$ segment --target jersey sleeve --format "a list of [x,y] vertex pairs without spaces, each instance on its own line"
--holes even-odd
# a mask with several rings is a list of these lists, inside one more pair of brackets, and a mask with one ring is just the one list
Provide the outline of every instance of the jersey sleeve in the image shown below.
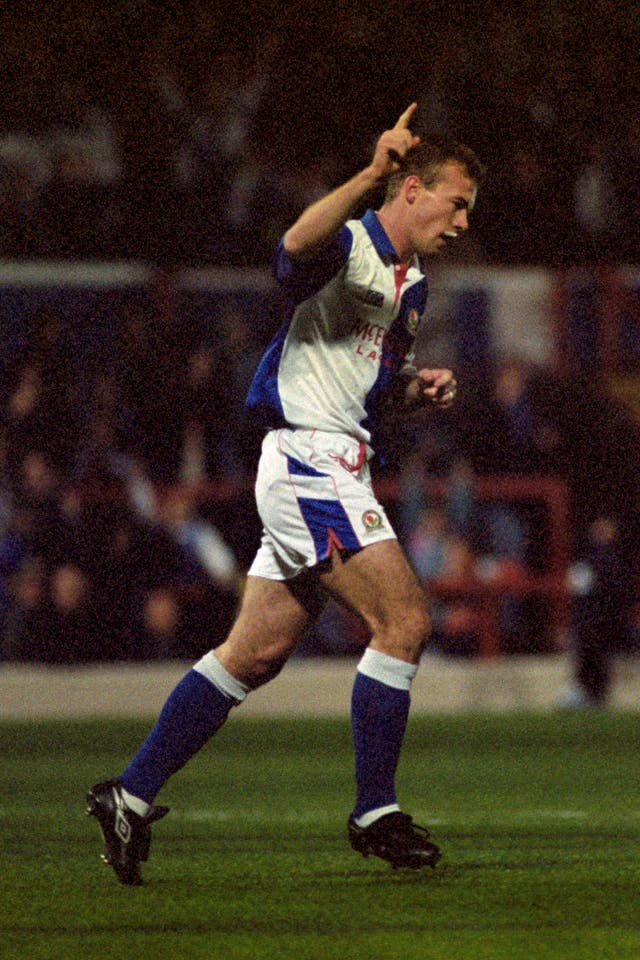
[[415,354],[412,350],[411,353],[407,355],[399,372],[399,376],[406,377],[415,377],[417,374],[417,368],[415,364]]
[[316,293],[338,273],[348,260],[353,244],[353,232],[346,224],[340,230],[333,240],[312,260],[296,261],[289,256],[284,247],[284,237],[280,240],[276,253],[274,273],[277,281],[295,302],[301,302]]

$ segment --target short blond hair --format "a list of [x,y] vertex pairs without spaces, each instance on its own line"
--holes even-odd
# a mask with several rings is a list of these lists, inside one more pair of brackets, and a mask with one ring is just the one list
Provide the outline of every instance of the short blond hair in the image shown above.
[[465,174],[478,187],[483,183],[486,173],[486,169],[472,149],[454,139],[433,136],[422,141],[403,158],[397,171],[389,176],[386,187],[385,202],[392,200],[398,194],[401,185],[408,175],[417,175],[426,187],[434,186],[440,179],[442,168],[448,163],[456,163],[461,167]]

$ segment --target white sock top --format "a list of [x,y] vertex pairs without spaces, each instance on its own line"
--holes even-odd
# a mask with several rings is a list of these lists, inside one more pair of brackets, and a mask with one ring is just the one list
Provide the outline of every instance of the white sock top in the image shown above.
[[411,683],[417,672],[418,666],[367,647],[358,666],[358,671],[364,675],[396,689],[410,691]]
[[202,675],[225,695],[238,703],[242,702],[248,693],[250,688],[230,674],[215,655],[213,650],[205,655],[193,666],[194,670]]

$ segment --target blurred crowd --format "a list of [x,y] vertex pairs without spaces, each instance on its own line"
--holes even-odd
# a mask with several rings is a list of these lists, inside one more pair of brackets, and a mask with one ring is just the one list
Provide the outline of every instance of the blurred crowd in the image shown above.
[[[51,305],[34,310],[25,342],[5,362],[0,379],[0,647],[2,659],[62,662],[192,657],[221,642],[233,617],[245,573],[261,535],[250,489],[260,438],[242,415],[243,400],[261,351],[250,320],[234,300],[223,300],[208,325],[181,322],[179,308],[157,295],[153,298],[130,304],[121,317],[110,348],[96,354],[79,337],[79,329]],[[472,657],[482,649],[484,589],[500,597],[497,628],[503,653],[529,653],[553,650],[558,642],[548,598],[528,588],[551,570],[549,504],[538,496],[477,495],[478,477],[556,477],[567,483],[571,510],[566,546],[571,576],[557,586],[570,594],[578,665],[593,687],[589,694],[595,701],[607,698],[612,653],[636,650],[640,641],[638,565],[640,428],[621,407],[587,383],[559,379],[517,356],[499,357],[481,376],[463,375],[457,404],[445,414],[400,419],[390,426],[385,465],[378,468],[377,480],[398,482],[386,506],[417,571],[435,598],[432,652]],[[367,642],[362,625],[331,603],[299,649],[301,654],[353,654]]]
[[16,17],[20,3],[5,5],[0,13],[6,69],[0,82],[0,258],[134,258],[164,264],[262,264],[269,261],[275,239],[303,207],[362,164],[376,135],[413,99],[418,100],[421,133],[448,131],[471,143],[491,171],[475,215],[476,241],[460,245],[457,256],[499,263],[564,263],[619,258],[640,260],[638,161],[640,157],[637,56],[639,27],[623,5],[606,0],[598,4],[545,2],[522,7],[489,1],[478,18],[464,5],[432,4],[422,17],[396,0],[384,5],[363,2],[327,4],[317,0],[298,6],[258,0],[250,5],[191,2],[159,5],[147,0],[100,5],[72,0],[54,0]]
[[78,340],[78,332],[51,306],[35,310],[26,342],[3,367],[0,379],[0,621],[2,656],[49,661],[191,656],[223,638],[234,612],[246,564],[256,544],[250,489],[228,502],[211,499],[207,484],[212,481],[237,487],[252,472],[257,439],[245,431],[240,411],[257,358],[245,318],[230,303],[221,309],[215,341],[168,318],[150,300],[122,316],[115,347],[96,358]]
[[[623,5],[546,2],[525,7],[487,2],[477,23],[461,5],[432,4],[421,21],[402,4],[285,4],[262,0],[250,4],[120,2],[97,6],[78,0],[53,0],[20,17],[11,3],[0,10],[6,69],[0,81],[0,259],[136,259],[167,269],[186,264],[265,265],[281,232],[305,206],[359,167],[378,135],[414,97],[419,103],[419,132],[452,132],[475,148],[490,170],[474,216],[474,239],[461,241],[456,258],[483,263],[560,265],[620,260],[640,263],[640,131],[636,61],[640,38]],[[65,317],[48,306],[32,314],[28,336],[0,374],[0,657],[57,662],[196,656],[225,637],[259,533],[250,487],[259,439],[241,417],[243,400],[260,352],[249,316],[231,299],[207,329],[183,323],[176,308],[151,299],[123,311],[111,351],[88,356]],[[387,505],[417,571],[437,595],[433,651],[474,656],[484,624],[459,584],[491,584],[503,591],[499,628],[505,651],[549,650],[554,644],[545,603],[521,588],[548,568],[548,515],[536,499],[477,498],[474,478],[486,476],[555,476],[567,483],[571,505],[569,590],[577,686],[572,695],[597,704],[607,699],[611,652],[639,649],[638,583],[640,433],[636,422],[590,381],[560,380],[517,357],[496,357],[488,371],[462,371],[459,402],[426,430],[414,420],[394,425],[385,472],[399,480],[401,496]],[[361,626],[331,603],[300,652],[353,653],[367,641]],[[433,498],[425,492],[434,477],[444,484]]]
[[[484,375],[463,377],[459,398],[443,423],[410,438],[417,452],[403,468],[399,526],[414,564],[426,582],[459,601],[436,604],[436,643],[441,649],[474,655],[477,651],[482,623],[473,604],[464,602],[465,592],[451,590],[466,582],[490,586],[501,595],[499,626],[502,650],[517,653],[541,652],[558,646],[549,616],[551,603],[527,589],[534,578],[554,570],[550,549],[550,506],[541,495],[476,497],[474,481],[481,477],[534,479],[548,477],[561,479],[567,489],[567,577],[561,568],[553,571],[558,587],[567,591],[569,620],[564,626],[575,657],[579,690],[595,701],[604,702],[609,690],[611,657],[638,649],[640,638],[640,552],[637,545],[640,526],[640,491],[637,480],[640,463],[640,428],[633,415],[592,383],[576,378],[562,379],[520,357],[500,357]],[[425,498],[426,481],[435,475],[445,479],[444,491],[436,498]]]

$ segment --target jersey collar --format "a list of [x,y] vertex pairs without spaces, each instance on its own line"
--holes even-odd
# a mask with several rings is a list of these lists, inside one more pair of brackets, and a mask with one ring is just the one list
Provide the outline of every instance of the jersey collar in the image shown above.
[[362,222],[368,233],[380,257],[387,262],[400,262],[400,259],[380,222],[378,217],[374,210],[368,209],[362,218]]

